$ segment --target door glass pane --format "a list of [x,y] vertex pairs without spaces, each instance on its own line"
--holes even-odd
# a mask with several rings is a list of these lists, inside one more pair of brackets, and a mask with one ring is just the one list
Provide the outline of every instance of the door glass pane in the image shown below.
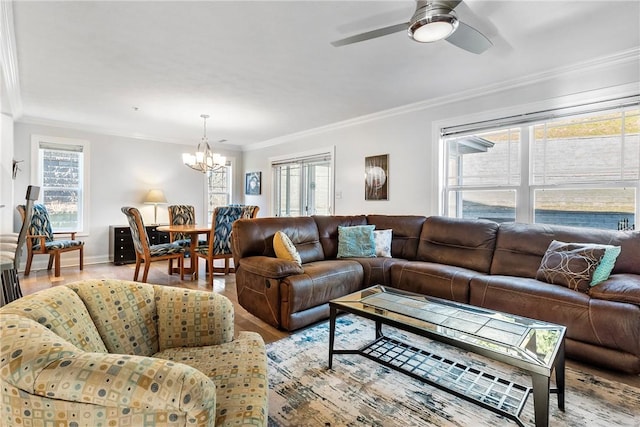
[[300,191],[301,181],[301,167],[298,163],[291,165],[287,165],[276,168],[278,176],[278,192],[280,196],[279,200],[277,201],[278,205],[276,214],[279,216],[301,216],[301,195]]
[[630,229],[635,223],[636,190],[631,188],[608,188],[606,189],[552,189],[538,190],[534,192],[535,201],[534,222],[541,223],[609,229],[618,229],[620,224],[626,223]]
[[516,190],[476,191],[466,191],[453,191],[449,192],[448,202],[449,216],[474,219],[487,219],[498,222],[511,222],[515,221],[516,215]]
[[331,215],[330,190],[330,165],[328,164],[317,164],[308,166],[309,172],[308,196],[309,204],[308,215]]

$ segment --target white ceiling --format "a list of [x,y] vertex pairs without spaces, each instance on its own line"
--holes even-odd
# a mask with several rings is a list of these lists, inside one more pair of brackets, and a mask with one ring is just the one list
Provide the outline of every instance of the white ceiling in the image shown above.
[[413,43],[403,32],[336,49],[330,42],[350,35],[409,20],[415,8],[415,1],[323,1],[70,1],[13,1],[16,54],[22,110],[18,121],[52,123],[122,135],[186,143],[196,142],[202,135],[202,113],[209,114],[208,135],[211,141],[226,139],[230,147],[254,144],[409,104],[459,94],[590,61],[640,47],[640,1],[467,1],[456,8],[459,19],[484,33],[495,45],[482,55],[471,54],[444,41],[430,44]]

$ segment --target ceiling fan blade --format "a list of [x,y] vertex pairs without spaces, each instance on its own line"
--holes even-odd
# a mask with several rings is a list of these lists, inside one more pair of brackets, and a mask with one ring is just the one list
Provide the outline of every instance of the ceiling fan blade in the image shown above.
[[456,46],[475,54],[481,54],[492,46],[493,46],[492,42],[484,35],[474,28],[461,22],[460,21],[457,30],[445,40]]
[[346,45],[364,41],[375,38],[395,33],[407,29],[409,24],[407,23],[396,24],[394,25],[381,28],[367,32],[348,37],[343,39],[331,42],[334,47],[338,47]]

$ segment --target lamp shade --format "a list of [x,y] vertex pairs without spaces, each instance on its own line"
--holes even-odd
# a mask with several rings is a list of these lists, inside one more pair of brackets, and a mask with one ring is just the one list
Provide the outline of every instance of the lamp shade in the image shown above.
[[162,190],[156,189],[151,189],[147,194],[144,200],[145,205],[146,204],[166,204],[167,200]]

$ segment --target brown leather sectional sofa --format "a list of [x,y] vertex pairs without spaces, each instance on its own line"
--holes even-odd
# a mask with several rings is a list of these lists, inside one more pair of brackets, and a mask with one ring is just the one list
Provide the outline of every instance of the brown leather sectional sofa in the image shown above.
[[[567,329],[566,352],[568,357],[603,367],[636,374],[640,373],[640,232],[622,232],[581,228],[457,219],[443,217],[361,215],[357,216],[325,216],[240,220],[233,224],[232,243],[239,303],[250,312],[275,327],[294,330],[329,317],[328,301],[374,284],[379,284],[565,325]],[[551,240],[580,243],[613,244],[622,248],[609,279],[584,293],[536,280],[536,272]],[[338,244],[338,226],[373,224],[378,229],[393,229],[392,258],[362,258],[336,259]],[[277,230],[288,234],[300,254],[303,266],[276,258],[273,246],[273,237]]]

